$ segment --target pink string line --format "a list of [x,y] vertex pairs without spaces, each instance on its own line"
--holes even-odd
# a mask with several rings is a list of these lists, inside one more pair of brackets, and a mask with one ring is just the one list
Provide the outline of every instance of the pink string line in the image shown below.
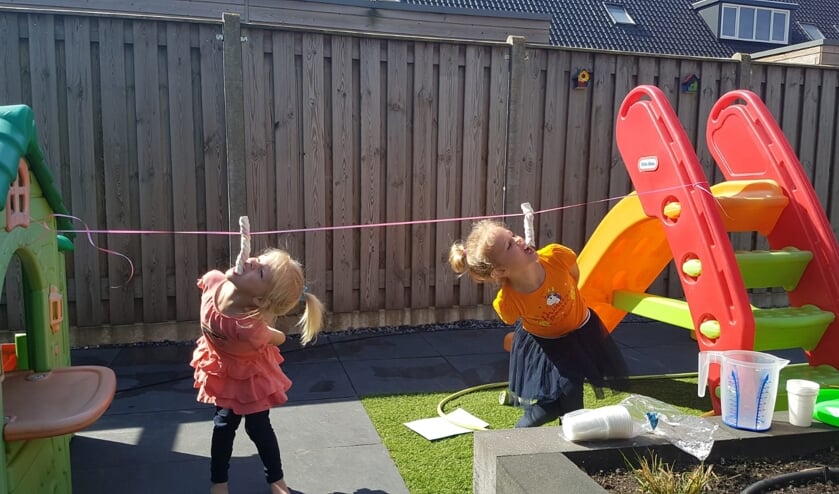
[[[112,286],[109,288],[116,289],[121,288],[127,285],[133,278],[135,271],[134,265],[130,258],[126,255],[117,251],[97,246],[92,237],[93,230],[90,230],[86,222],[79,218],[71,215],[67,215],[56,213],[49,216],[56,217],[62,217],[77,221],[83,224],[86,229],[82,231],[85,232],[89,243],[97,250],[106,254],[115,255],[123,258],[128,262],[130,270],[128,279],[123,284],[116,286]],[[70,232],[69,230],[58,230],[59,233],[65,233]]]
[[[100,252],[121,257],[129,263],[130,271],[128,279],[121,285],[110,287],[115,289],[124,287],[132,280],[135,272],[134,264],[128,256],[119,252],[98,246],[91,235],[96,234],[123,235],[143,234],[148,235],[240,235],[240,232],[220,231],[164,230],[108,229],[90,229],[86,222],[76,216],[61,214],[52,214],[53,217],[61,217],[70,219],[83,224],[85,228],[80,230],[57,230],[58,233],[82,233],[86,235],[89,244]],[[524,213],[507,213],[503,214],[402,221],[317,227],[251,232],[251,235],[264,235],[275,234],[280,235],[298,233],[308,233],[369,228],[376,228],[434,224],[452,222],[475,221],[487,219],[499,219],[524,216]],[[629,196],[624,195],[575,204],[543,209],[533,212],[534,216],[573,208],[619,200]],[[673,186],[636,194],[640,195],[663,192],[676,189],[694,187],[713,196],[711,192],[699,183],[694,183],[683,185]]]
[[[402,221],[331,226],[298,228],[279,230],[251,231],[251,235],[262,235],[324,232],[368,228],[376,228],[433,224],[452,222],[475,221],[486,219],[498,219],[524,216],[523,212],[501,214]],[[58,230],[58,233],[85,233],[92,242],[91,234],[108,234],[185,235],[216,235],[235,236],[240,235],[240,231],[206,231],[184,230],[147,230],[125,229],[90,229],[81,219],[67,215],[54,215],[73,219],[85,224],[86,229],[74,230]],[[539,215],[588,205],[614,201],[626,198],[628,194],[586,202],[537,210],[532,214]],[[674,186],[637,194],[642,195],[689,187],[693,186],[704,192],[711,193],[699,183]]]

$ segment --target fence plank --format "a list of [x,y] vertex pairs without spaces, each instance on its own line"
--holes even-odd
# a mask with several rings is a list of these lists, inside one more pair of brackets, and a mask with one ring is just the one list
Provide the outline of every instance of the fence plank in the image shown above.
[[[520,90],[516,95],[511,95],[511,104],[519,107],[515,112],[511,111],[511,124],[506,190],[506,213],[521,212],[520,203],[529,202],[537,209],[541,207],[537,200],[540,199],[539,189],[544,161],[543,153],[543,140],[545,95],[548,90],[545,85],[544,69],[547,63],[547,51],[528,47],[523,62],[510,65],[514,71],[521,71],[521,74],[512,74],[519,80]],[[522,223],[510,217],[508,222],[514,232],[523,235]],[[562,91],[562,85],[551,90]]]
[[698,97],[698,112],[700,120],[698,127],[695,147],[699,161],[710,184],[716,182],[719,174],[717,165],[709,151],[707,137],[707,120],[713,106],[719,98],[717,84],[720,74],[720,67],[717,62],[703,61],[701,67]]
[[[360,43],[361,141],[361,213],[362,224],[380,223],[382,219],[381,203],[382,158],[381,81],[381,41],[377,39],[362,39]],[[360,310],[375,310],[381,308],[380,280],[381,232],[380,228],[366,228],[361,230],[361,251]]]
[[[206,228],[210,231],[231,231],[226,207],[227,183],[225,117],[224,111],[223,42],[216,37],[221,33],[220,27],[203,24],[199,27],[200,46],[201,112],[203,136],[202,148],[203,152],[204,188],[204,211]],[[221,235],[208,235],[206,242],[206,265],[208,269],[227,265],[231,256],[229,250],[229,239]]]
[[[633,83],[634,76],[637,69],[637,56],[617,56],[615,70],[615,84],[614,91],[615,97],[613,102],[612,117],[610,121],[613,133],[620,107],[629,91],[635,87]],[[629,193],[633,188],[631,181],[617,146],[617,141],[613,138],[611,144],[610,162],[611,166],[611,171],[609,179],[609,197],[615,199]],[[617,202],[611,201],[610,208]]]
[[[106,224],[109,229],[128,227],[132,214],[132,204],[128,188],[130,182],[128,162],[129,158],[128,144],[127,93],[124,33],[124,21],[115,19],[99,19],[98,26],[99,30],[100,78],[102,117],[102,142],[104,177],[105,213]],[[122,259],[108,258],[109,289],[108,294],[109,323],[114,324],[125,324],[135,321],[133,288],[130,282],[132,273],[130,264]],[[127,235],[110,235],[108,239],[109,249],[122,253],[132,259],[137,259],[140,251],[137,247],[139,241],[132,241],[132,237]]]
[[[484,82],[484,69],[489,53],[485,48],[477,46],[466,46],[464,88],[467,88],[464,101],[463,132],[462,187],[460,206],[460,214],[464,217],[478,216],[484,214],[485,179],[483,163],[485,158],[482,152],[487,118],[484,105],[487,89]],[[470,280],[464,278],[459,285],[459,306],[471,306],[477,304],[479,299],[479,286]],[[460,222],[460,238],[465,238],[472,227],[471,222]]]
[[[355,208],[354,187],[355,177],[353,163],[354,128],[352,118],[352,100],[354,92],[352,67],[353,63],[351,38],[344,36],[332,36],[331,66],[332,94],[332,147],[333,207],[332,216],[333,226],[352,225],[355,218],[353,213]],[[349,312],[356,308],[353,289],[353,272],[358,254],[356,246],[357,234],[352,230],[338,230],[333,233],[334,243],[333,254],[332,309],[336,312]]]
[[[492,215],[504,213],[504,195],[506,175],[506,168],[508,116],[508,97],[510,88],[509,56],[509,47],[492,47],[490,74],[489,104],[487,146],[486,213]],[[496,291],[492,284],[488,283],[483,286],[483,298],[486,304],[492,301]]]
[[[544,128],[542,154],[543,163],[539,202],[533,206],[539,209],[560,208],[564,203],[564,197],[562,181],[567,164],[565,160],[566,146],[568,89],[570,54],[566,51],[550,50],[547,55],[546,66],[546,94],[544,104]],[[536,223],[537,246],[540,247],[550,243],[561,243],[561,230],[562,211],[540,214]]]
[[[195,167],[196,160],[194,143],[195,133],[193,120],[192,70],[189,38],[190,36],[189,25],[182,23],[169,23],[167,27],[167,66],[169,86],[169,112],[172,172],[173,224],[175,230],[186,230],[192,228],[197,222]],[[194,235],[178,235],[174,236],[176,298],[175,303],[177,320],[198,320],[200,306],[193,295],[195,281],[199,275],[197,263],[198,241]]]
[[[73,178],[70,182],[72,193],[72,212],[92,224],[97,221],[97,202],[98,190],[94,144],[93,107],[93,84],[91,70],[89,19],[82,17],[66,17],[65,24],[66,92],[68,119],[75,123],[68,126],[68,162]],[[103,320],[99,281],[100,277],[99,252],[90,245],[73,251],[76,295],[76,323],[83,326],[100,324]]]
[[[836,114],[835,110],[837,103],[836,96],[839,83],[839,74],[834,70],[827,70],[822,72],[821,89],[818,104],[818,120],[815,127],[818,131],[813,133],[817,150],[815,160],[815,172],[813,183],[823,208],[829,212],[832,200],[831,187],[831,172],[834,168],[834,161],[837,157],[835,136],[836,130]],[[831,214],[830,219],[837,218]]]
[[[450,44],[441,44],[439,59],[439,92],[437,154],[437,189],[436,218],[453,218],[457,216],[459,207],[458,170],[459,164],[457,146],[458,119],[459,115],[458,96],[459,85],[458,46]],[[459,231],[458,224],[451,222],[444,222],[436,225],[436,250],[435,306],[456,306],[453,287],[454,277],[448,262],[448,252]]]
[[[566,148],[565,159],[566,165],[563,180],[564,198],[563,205],[569,208],[563,211],[562,228],[562,243],[578,253],[582,249],[585,239],[585,231],[587,176],[587,167],[590,151],[586,145],[578,145],[568,144]],[[590,127],[585,116],[589,114],[591,101],[591,89],[569,89],[567,143],[584,143],[589,141]],[[571,55],[570,67],[572,76],[579,69],[592,70],[592,55],[584,52],[576,52]],[[570,78],[560,87],[570,87]]]
[[0,67],[5,67],[4,75],[0,79],[0,105],[10,105],[23,103],[21,76],[22,70],[17,69],[20,65],[20,49],[21,43],[19,29],[19,18],[17,14],[2,12],[0,16],[0,44],[3,48],[0,52]]
[[[276,171],[276,205],[278,225],[279,229],[296,229],[304,225],[303,177],[302,140],[301,132],[302,122],[300,92],[300,70],[295,54],[295,45],[302,35],[290,32],[275,32],[272,37],[272,43],[274,94],[274,156]],[[279,239],[279,244],[297,258],[304,256],[304,235],[290,235]]]
[[[819,193],[824,184],[820,184],[814,180],[817,170],[816,152],[818,144],[817,138],[819,126],[820,92],[822,83],[821,78],[822,71],[814,68],[808,68],[803,72],[804,80],[801,105],[801,129],[811,129],[807,132],[800,132],[798,139],[799,143],[797,154],[802,165],[817,193]],[[826,199],[826,194],[822,193],[818,196]],[[834,107],[830,108],[835,111]]]
[[[434,124],[436,101],[435,94],[433,56],[433,43],[417,42],[413,46],[413,103],[414,109],[412,131],[413,142],[412,149],[412,204],[411,211],[413,220],[426,220],[434,217],[436,174],[433,151],[435,144]],[[411,226],[411,298],[410,303],[413,308],[427,307],[432,305],[432,286],[435,270],[435,227],[428,224],[420,224]]]
[[591,148],[588,164],[587,192],[586,225],[584,239],[588,239],[605,216],[608,210],[608,202],[603,202],[609,195],[610,163],[610,147],[605,146],[604,143],[613,141],[614,118],[613,113],[614,101],[614,90],[612,82],[616,67],[616,56],[608,54],[597,54],[594,59],[593,73],[591,81],[592,102],[590,139],[587,145]]
[[[409,218],[410,197],[408,193],[410,164],[407,159],[408,154],[407,99],[408,84],[407,63],[407,43],[390,39],[387,43],[387,74],[386,153],[386,218],[388,222],[404,221]],[[408,246],[406,240],[406,227],[387,227],[384,233],[386,238],[385,301],[385,308],[401,308],[405,306],[405,291],[410,282],[409,266],[406,260]]]
[[[170,190],[169,171],[163,166],[165,162],[161,152],[162,148],[160,99],[159,90],[157,23],[144,21],[135,23],[133,27],[136,96],[137,136],[137,152],[139,168],[139,211],[142,230],[170,230],[170,197],[160,191]],[[142,237],[142,259],[140,270],[142,274],[143,322],[156,322],[168,319],[166,272],[170,249],[170,237],[165,235],[147,235]]]
[[[307,34],[303,35],[303,110],[303,148],[304,216],[306,228],[318,228],[327,226],[325,201],[326,185],[325,173],[326,167],[326,159],[324,89],[324,64],[323,51],[324,39],[321,34]],[[305,265],[309,288],[312,292],[321,296],[326,293],[326,234],[322,232],[305,233]]]
[[55,16],[43,14],[30,14],[28,28],[29,57],[32,101],[28,103],[32,106],[39,133],[41,147],[57,188],[62,191],[65,197],[69,197],[69,189],[65,188],[65,172],[61,165],[60,125],[58,107],[58,81],[55,39]]
[[[255,232],[269,231],[276,223],[273,219],[273,208],[265,206],[274,202],[273,193],[273,167],[269,166],[268,114],[266,110],[267,92],[267,80],[265,76],[263,34],[263,29],[243,29],[242,34],[248,40],[242,44],[243,73],[248,75],[243,77],[245,140],[245,161],[246,213],[249,217],[251,230]],[[252,239],[252,250],[254,255],[269,246],[269,238],[265,235],[254,235]]]
[[[243,51],[243,39],[239,15],[226,13],[223,16],[223,63],[225,126],[227,187],[227,211],[229,228],[234,231],[238,230],[239,217],[247,214],[248,207],[247,196],[247,167],[244,98],[245,93]],[[230,258],[227,265],[233,264],[240,249],[240,238],[230,235],[228,239]]]

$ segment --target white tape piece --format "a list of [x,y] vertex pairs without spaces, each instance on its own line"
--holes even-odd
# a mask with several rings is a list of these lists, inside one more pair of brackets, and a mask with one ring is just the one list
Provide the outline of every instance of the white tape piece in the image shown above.
[[524,225],[525,241],[528,246],[535,249],[534,220],[534,211],[529,202],[521,203],[521,207],[524,214]]
[[250,238],[250,228],[248,216],[240,216],[239,222],[241,238],[240,245],[240,252],[237,258],[235,269],[236,274],[243,274],[245,263],[250,256],[250,245],[251,247]]

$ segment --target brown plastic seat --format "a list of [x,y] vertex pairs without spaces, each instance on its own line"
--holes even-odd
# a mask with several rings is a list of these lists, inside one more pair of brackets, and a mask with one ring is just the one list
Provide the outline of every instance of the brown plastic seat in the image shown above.
[[3,434],[5,441],[15,441],[58,436],[82,430],[96,421],[110,407],[116,388],[116,377],[111,369],[99,366],[73,366],[40,373],[29,371],[20,371],[6,374],[2,384],[3,400],[3,414],[6,418]]

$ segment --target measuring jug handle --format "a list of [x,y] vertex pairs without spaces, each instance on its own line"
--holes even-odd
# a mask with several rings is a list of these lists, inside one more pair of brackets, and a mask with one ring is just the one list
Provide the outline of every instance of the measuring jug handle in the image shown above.
[[701,351],[698,355],[698,379],[697,383],[698,389],[698,397],[704,397],[707,384],[710,363],[721,364],[723,355],[723,352],[717,351]]

